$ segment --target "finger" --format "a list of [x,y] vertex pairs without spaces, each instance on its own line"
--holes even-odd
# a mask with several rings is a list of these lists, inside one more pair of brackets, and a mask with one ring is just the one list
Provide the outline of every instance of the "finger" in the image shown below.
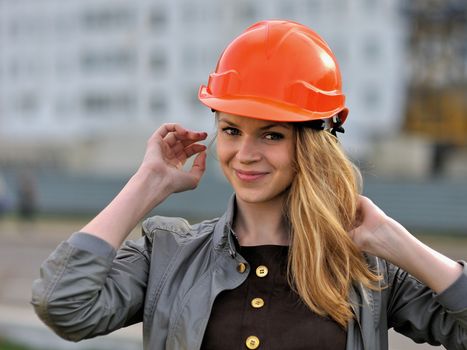
[[197,139],[201,140],[207,137],[207,132],[198,132],[190,131],[186,129],[179,124],[175,123],[166,123],[162,125],[151,135],[150,140],[153,139],[160,140],[167,136],[170,133],[174,133],[180,137],[178,138],[184,139],[188,138],[189,139]]
[[175,133],[168,133],[163,139],[165,143],[171,147],[173,147],[177,144],[178,140]]
[[205,151],[208,148],[204,145],[200,144],[193,144],[189,146],[184,148],[183,151],[185,157],[188,158],[189,158],[195,154]]
[[[148,141],[148,145],[159,144],[163,141],[171,147],[175,144],[177,139],[177,135],[187,135],[189,132],[178,124],[172,123],[167,123],[160,126],[151,136]],[[167,137],[171,134],[172,136]],[[181,137],[183,136],[178,136]]]
[[186,129],[179,124],[173,123],[168,123],[162,125],[157,131],[160,137],[165,138],[169,134],[173,133],[178,140],[184,140],[188,139],[193,140],[201,140],[207,137],[207,132],[197,132]]
[[175,157],[180,158],[184,153],[185,149],[184,145],[180,142],[177,142],[172,148],[172,149],[174,156]]
[[179,124],[175,123],[166,123],[159,127],[156,132],[160,137],[164,138],[170,133],[177,133],[181,135],[186,134],[189,132]]
[[198,183],[201,178],[206,168],[206,152],[203,151],[197,155],[190,170],[190,174],[196,178]]
[[207,137],[207,133],[205,132],[194,132],[189,134],[190,137],[187,139],[179,139],[182,144],[186,147],[193,143],[205,140]]
[[155,130],[151,136],[149,138],[147,142],[149,144],[159,143],[167,134],[171,132],[170,130],[175,130],[175,124],[164,124],[159,127],[159,128]]
[[360,203],[359,201],[360,210],[362,213],[364,217],[369,216],[377,218],[384,217],[386,216],[385,212],[379,207],[369,198],[364,196],[360,196]]
[[[189,138],[185,138],[184,136],[179,135],[175,133],[168,133],[164,139],[164,143],[165,141],[170,147],[174,147],[177,146],[178,148],[178,144],[181,144],[183,149],[184,148],[196,142],[202,141],[203,140],[207,137],[207,133],[190,133],[186,135]],[[177,151],[173,151],[176,153],[179,151],[177,147]]]

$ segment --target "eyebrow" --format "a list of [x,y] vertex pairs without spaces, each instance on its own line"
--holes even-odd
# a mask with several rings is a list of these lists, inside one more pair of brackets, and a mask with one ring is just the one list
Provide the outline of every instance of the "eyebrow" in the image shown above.
[[[260,128],[260,130],[266,130],[270,129],[274,127],[283,127],[287,129],[290,129],[291,127],[289,123],[281,122],[274,122],[276,123],[269,124]],[[233,122],[220,117],[219,120],[219,122],[223,122],[233,127],[239,127],[238,125]]]

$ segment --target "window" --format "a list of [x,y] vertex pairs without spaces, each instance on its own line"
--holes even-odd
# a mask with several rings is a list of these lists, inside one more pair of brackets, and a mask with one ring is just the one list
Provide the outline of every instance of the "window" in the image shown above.
[[149,60],[149,66],[152,73],[159,75],[165,75],[168,69],[166,52],[162,49],[155,51],[150,55]]
[[83,96],[82,101],[82,109],[87,115],[91,116],[123,114],[127,115],[134,112],[135,108],[135,100],[134,96],[127,92],[109,93],[96,92],[94,93],[89,93]]
[[164,8],[157,8],[152,10],[149,16],[149,24],[151,28],[155,31],[160,31],[164,30],[167,25],[167,14]]
[[32,92],[25,92],[23,93],[18,95],[16,99],[15,100],[15,110],[19,112],[21,114],[31,114],[36,113],[39,107],[39,99],[37,95]]
[[182,4],[180,13],[181,15],[181,19],[186,27],[192,30],[197,30],[204,27],[208,24],[210,25],[214,24],[218,24],[222,23],[224,9],[220,3],[214,2],[211,1],[208,6],[202,6],[192,1],[187,1]]
[[84,28],[93,30],[123,28],[127,28],[135,23],[135,16],[133,10],[129,8],[120,8],[110,7],[101,9],[89,10],[83,13],[81,20]]
[[156,93],[155,93],[150,97],[149,102],[149,109],[152,117],[160,118],[164,116],[161,115],[167,113],[167,98],[164,93],[160,92]]
[[216,65],[218,58],[218,54],[222,48],[216,49],[215,47],[216,45],[213,41],[211,45],[211,43],[207,41],[206,42],[195,44],[187,44],[183,47],[182,56],[182,66],[184,70],[188,73],[196,73],[207,70],[211,70]]
[[136,59],[134,53],[127,50],[116,50],[112,51],[105,51],[95,52],[89,51],[82,54],[81,59],[81,65],[85,71],[94,71],[98,70],[103,71],[115,70],[117,71],[126,70],[130,70],[134,68]]
[[9,24],[9,33],[11,37],[18,38],[22,37],[23,38],[27,38],[36,37],[43,33],[45,28],[44,22],[41,17],[27,16],[20,16],[16,18],[12,18]]

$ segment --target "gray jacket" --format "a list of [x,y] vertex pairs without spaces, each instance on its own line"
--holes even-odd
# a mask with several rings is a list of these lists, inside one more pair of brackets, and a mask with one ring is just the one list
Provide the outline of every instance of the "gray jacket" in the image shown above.
[[[39,317],[61,337],[74,341],[101,335],[138,322],[143,322],[144,348],[158,350],[199,349],[214,300],[221,291],[236,288],[245,280],[249,272],[249,267],[242,273],[237,270],[238,264],[247,262],[236,251],[230,228],[234,205],[232,200],[227,211],[221,218],[192,225],[180,218],[152,217],[143,223],[143,237],[135,241],[127,241],[118,252],[105,242],[85,233],[76,233],[67,241],[60,244],[41,267],[41,278],[33,283],[32,303]],[[391,327],[418,342],[427,342],[434,345],[442,344],[448,349],[467,349],[467,268],[461,277],[443,293],[438,295],[399,268],[379,258],[368,256],[368,263],[384,276],[382,284],[389,286],[379,291],[368,290],[357,284],[353,288],[349,297],[356,317],[349,325],[347,332],[347,350],[373,350],[388,349],[387,330]]]

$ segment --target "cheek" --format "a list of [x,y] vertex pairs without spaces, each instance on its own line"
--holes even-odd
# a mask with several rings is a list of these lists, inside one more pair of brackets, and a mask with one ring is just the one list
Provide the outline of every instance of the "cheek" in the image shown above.
[[[281,151],[280,154],[281,164],[281,168],[285,169],[289,169],[291,172],[294,167],[295,154],[295,150],[293,146],[292,145],[288,145],[288,147],[284,147]],[[280,152],[276,153],[279,154],[279,153]]]
[[231,183],[229,169],[229,161],[230,159],[228,147],[225,147],[225,144],[224,144],[218,140],[216,147],[217,158],[219,166],[226,179]]
[[229,151],[229,147],[225,144],[226,143],[220,139],[222,138],[218,138],[216,144],[216,150],[218,161],[220,162],[221,166],[224,166],[227,161],[228,163],[229,157],[229,153],[231,153],[231,151]]
[[219,162],[222,162],[222,160],[224,157],[224,150],[222,146],[222,142],[221,142],[218,137],[216,144],[216,150],[217,160],[218,158]]
[[284,181],[291,183],[296,173],[294,163],[295,155],[294,148],[289,148],[291,149],[287,149],[287,153],[283,155],[282,161],[281,164],[282,172],[284,179]]

